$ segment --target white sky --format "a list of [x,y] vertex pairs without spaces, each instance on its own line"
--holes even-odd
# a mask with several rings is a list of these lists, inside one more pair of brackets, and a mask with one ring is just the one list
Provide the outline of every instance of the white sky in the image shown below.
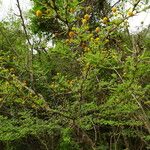
[[[0,5],[0,21],[4,19],[9,14],[13,15],[13,13],[17,14],[18,10],[16,4],[16,0],[0,0],[3,3],[1,4]],[[144,12],[140,14],[137,16],[133,17],[129,20],[130,24],[130,31],[134,32],[138,30],[138,28],[141,29],[141,24],[142,20],[144,22],[144,26],[146,26],[150,25],[150,10],[149,13],[144,13]],[[29,10],[31,8],[31,4],[30,0],[20,0],[20,2],[21,6],[24,11]],[[13,11],[10,11],[11,10]]]
[[[12,13],[18,14],[16,13],[18,13],[18,9],[16,5],[16,0],[0,0],[2,3],[1,5],[0,3],[0,22],[2,20],[9,14],[14,15]],[[25,11],[30,9],[31,8],[31,4],[30,0],[21,0],[19,1],[22,9],[23,10]]]

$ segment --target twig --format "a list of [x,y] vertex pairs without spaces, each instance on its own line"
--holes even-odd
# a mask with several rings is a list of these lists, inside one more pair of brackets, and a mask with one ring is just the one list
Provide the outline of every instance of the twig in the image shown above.
[[112,8],[118,4],[121,0],[118,0],[113,6],[112,4]]
[[19,15],[22,21],[22,26],[25,33],[26,38],[28,42],[29,46],[28,61],[29,71],[30,77],[31,87],[33,87],[33,68],[32,63],[33,59],[32,61],[33,57],[32,54],[33,56],[33,46],[30,41],[28,33],[26,27],[25,22],[23,16],[22,10],[21,9],[19,0],[15,0],[17,1],[17,6],[19,10]]
[[134,11],[137,6],[140,2],[142,0],[137,0],[135,4],[133,6],[132,11]]
[[19,15],[22,21],[22,24],[26,37],[27,40],[29,45],[32,47],[32,45],[29,38],[29,35],[28,35],[25,23],[23,16],[22,10],[21,9],[19,0],[15,0],[17,1],[17,6],[19,10],[19,14],[18,17]]

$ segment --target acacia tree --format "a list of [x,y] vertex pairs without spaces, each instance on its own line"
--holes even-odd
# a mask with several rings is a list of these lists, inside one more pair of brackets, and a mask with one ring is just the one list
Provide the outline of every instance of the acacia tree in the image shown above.
[[[147,6],[139,7],[140,1],[136,1],[133,5],[131,9],[126,11],[122,8],[123,2],[119,3],[111,8],[97,10],[96,1],[79,1],[75,0],[69,1],[65,0],[39,1],[35,0],[32,12],[34,12],[32,19],[32,31],[38,32],[40,37],[46,35],[43,42],[41,38],[39,43],[26,43],[25,39],[32,40],[28,36],[26,25],[23,23],[24,32],[20,31],[22,41],[16,33],[15,42],[10,33],[15,31],[9,27],[0,31],[3,31],[1,36],[6,46],[1,48],[2,50],[0,62],[1,95],[0,104],[0,123],[1,127],[0,134],[0,140],[4,145],[4,149],[21,149],[22,146],[26,149],[38,149],[45,150],[88,149],[102,150],[109,149],[148,149],[149,143],[150,124],[149,119],[149,65],[148,36],[145,41],[138,36],[131,36],[126,30],[128,27],[128,19],[140,12],[148,8]],[[31,79],[26,73],[25,69],[23,69],[26,64],[23,60],[24,57],[28,57],[32,55],[31,63],[32,67],[32,84],[35,86],[31,86]],[[55,35],[55,46],[47,49],[43,45],[49,38],[49,34]],[[23,15],[20,9],[21,22],[23,22]],[[98,12],[107,12],[103,17]],[[33,55],[34,48],[39,52]],[[10,57],[5,57],[10,55],[6,52],[12,53]],[[16,53],[20,56],[15,59]],[[16,47],[12,46],[13,41]],[[13,63],[11,67],[8,65]]]
[[81,0],[63,1],[54,1],[56,0],[48,1],[44,0],[42,1],[33,1],[34,3],[33,13],[34,12],[38,11],[37,12],[36,14],[38,17],[33,16],[32,19],[33,27],[32,25],[32,30],[36,33],[40,31],[45,32],[48,34],[52,34],[56,36],[57,38],[59,37],[63,38],[71,29],[75,24],[81,25],[79,20],[83,17],[85,13],[90,13],[91,15],[91,24],[95,24],[98,17],[106,15],[108,12],[108,10],[106,9],[110,8],[108,2],[104,0],[98,1],[99,0],[90,1],[86,0],[86,1]]

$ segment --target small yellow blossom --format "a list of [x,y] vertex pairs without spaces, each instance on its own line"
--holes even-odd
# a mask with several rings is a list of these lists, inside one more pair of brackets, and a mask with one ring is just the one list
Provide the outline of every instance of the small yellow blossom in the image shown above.
[[42,11],[41,10],[37,10],[36,12],[36,16],[39,17],[43,16],[42,15]]
[[71,38],[75,36],[75,33],[72,31],[69,32],[69,37]]
[[103,18],[103,23],[106,24],[109,22],[109,19],[106,17]]
[[82,19],[82,24],[86,24],[87,22],[87,20],[86,19]]
[[85,16],[84,14],[84,19],[88,20],[87,21],[91,18],[90,17],[87,13]]
[[134,15],[133,11],[128,11],[127,15],[130,16],[134,16]]
[[100,27],[97,27],[95,30],[96,33],[99,33],[100,31]]
[[114,8],[113,6],[112,11],[114,14],[117,10],[117,8],[115,7]]

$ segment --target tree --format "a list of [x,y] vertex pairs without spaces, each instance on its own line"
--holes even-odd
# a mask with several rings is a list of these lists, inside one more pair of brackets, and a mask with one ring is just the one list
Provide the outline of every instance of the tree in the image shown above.
[[[0,38],[4,40],[1,46],[2,52],[0,64],[0,81],[2,86],[0,88],[1,93],[0,106],[0,123],[1,127],[0,134],[0,140],[3,144],[5,149],[20,149],[24,147],[29,150],[34,148],[42,150],[64,150],[68,149],[77,150],[82,149],[86,150],[125,149],[149,149],[150,131],[149,112],[149,54],[149,35],[143,36],[146,32],[140,33],[136,35],[129,34],[127,30],[128,26],[128,19],[143,9],[138,7],[139,1],[132,8],[137,11],[129,10],[126,11],[119,6],[122,2],[112,8],[108,8],[108,14],[100,17],[94,0],[92,5],[96,10],[91,9],[89,6],[83,7],[88,1],[83,2],[74,0],[67,3],[59,1],[52,1],[47,7],[48,1],[43,1],[40,3],[35,1],[33,10],[37,10],[34,17],[39,25],[43,19],[47,20],[42,27],[42,30],[38,28],[39,34],[37,41],[30,44],[25,41],[32,39],[32,35],[27,38],[27,34],[21,30],[18,35],[18,26],[4,28],[5,23],[0,28],[2,32]],[[66,35],[61,38],[55,35],[55,47],[47,48],[47,42],[50,36],[44,33],[47,29],[48,33],[54,34],[55,31],[61,24],[60,33],[64,31]],[[32,54],[32,64],[33,86],[31,86],[30,79],[26,70],[26,63],[23,59],[30,55]],[[49,18],[45,11],[50,7],[50,13],[55,7],[56,9],[50,16],[55,14],[53,19],[59,20],[58,24],[52,24],[53,27],[50,32],[45,26],[49,26]],[[32,48],[37,51],[35,54],[30,53]],[[16,35],[15,38],[11,37],[15,30]],[[35,21],[33,22],[32,29],[36,27]],[[6,57],[8,51],[11,57]],[[16,53],[19,57],[14,60]],[[24,15],[20,10],[20,17]],[[24,31],[29,29],[24,27]],[[13,65],[8,65],[13,61]],[[76,14],[72,13],[75,9]],[[65,23],[67,18],[67,26]]]
[[107,9],[110,8],[110,7],[107,1],[103,0],[99,1],[99,0],[90,1],[88,0],[84,1],[82,0],[78,0],[66,1],[68,0],[60,1],[48,1],[42,0],[44,1],[33,1],[34,3],[33,13],[37,15],[36,16],[34,15],[31,20],[32,20],[32,29],[34,33],[40,32],[40,31],[48,33],[46,34],[51,34],[57,36],[55,37],[59,37],[63,38],[69,31],[74,25],[78,24],[80,25],[79,21],[80,21],[84,14],[85,13],[87,13],[91,15],[91,22],[92,26],[94,25],[98,17],[107,15],[108,11]]

